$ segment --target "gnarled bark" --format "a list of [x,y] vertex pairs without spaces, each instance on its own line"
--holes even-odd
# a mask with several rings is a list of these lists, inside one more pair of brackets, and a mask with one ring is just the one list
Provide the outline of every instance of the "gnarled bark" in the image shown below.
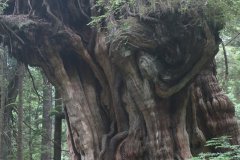
[[[115,27],[99,31],[87,25],[92,15],[98,15],[97,11],[94,7],[95,1],[71,0],[42,0],[32,0],[32,10],[29,15],[24,15],[20,10],[20,15],[0,16],[1,27],[0,32],[6,36],[3,42],[10,47],[11,55],[28,64],[41,67],[49,79],[59,90],[66,106],[66,112],[69,119],[69,137],[71,137],[72,159],[105,160],[126,160],[187,159],[202,150],[206,140],[216,136],[227,135],[232,136],[234,143],[239,144],[239,128],[234,113],[234,108],[229,100],[221,91],[217,83],[212,63],[220,42],[218,35],[218,26],[212,26],[197,9],[182,14],[173,8],[173,12],[161,2],[156,5],[157,9],[153,12],[143,16],[139,14],[131,14],[132,8],[125,7],[126,14],[124,19],[118,20],[112,15],[105,23],[113,23]],[[128,24],[127,29],[122,28],[123,24]],[[144,1],[141,5],[149,5]],[[6,13],[12,12],[7,8]]]

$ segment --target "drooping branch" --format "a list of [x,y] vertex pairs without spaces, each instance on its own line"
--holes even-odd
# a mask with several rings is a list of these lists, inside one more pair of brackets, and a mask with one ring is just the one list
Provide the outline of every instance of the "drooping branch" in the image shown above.
[[39,102],[41,102],[41,100],[43,97],[42,98],[38,92],[37,88],[36,87],[34,78],[28,66],[25,66],[26,69],[29,75],[32,82],[33,88],[38,98]]
[[226,49],[224,43],[223,42],[221,43],[223,50],[224,58],[225,62],[224,60],[225,64],[225,80],[227,80],[229,72],[228,74],[228,61]]

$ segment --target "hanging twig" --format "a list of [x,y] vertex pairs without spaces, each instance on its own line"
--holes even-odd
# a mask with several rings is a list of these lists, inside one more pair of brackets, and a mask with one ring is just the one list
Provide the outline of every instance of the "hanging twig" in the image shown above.
[[223,50],[223,51],[225,62],[225,81],[228,77],[228,73],[229,75],[228,70],[228,62],[226,50],[224,43],[223,42],[221,43]]
[[44,98],[38,93],[35,83],[35,82],[30,70],[26,64],[26,68],[32,81],[33,87],[34,90],[39,100],[40,103],[42,101],[40,100]]

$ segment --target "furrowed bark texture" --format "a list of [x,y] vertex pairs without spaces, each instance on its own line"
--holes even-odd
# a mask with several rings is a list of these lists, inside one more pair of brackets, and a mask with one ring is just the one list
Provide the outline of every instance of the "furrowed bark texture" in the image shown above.
[[[21,3],[15,11],[10,6],[5,10],[5,14],[16,14],[0,16],[1,27],[0,31],[6,37],[2,40],[9,48],[10,54],[27,64],[41,67],[49,79],[59,90],[66,106],[66,118],[69,122],[69,140],[72,153],[72,159],[105,160],[132,160],[187,159],[203,150],[205,141],[213,137],[224,135],[232,136],[232,143],[240,144],[239,129],[234,113],[234,108],[231,102],[222,92],[216,80],[213,61],[219,45],[218,28],[205,20],[200,12],[193,10],[189,13],[182,13],[165,10],[163,14],[159,15],[158,9],[164,9],[159,2],[156,11],[144,16],[131,13],[131,8],[125,7],[125,18],[116,21],[117,14],[112,16],[103,23],[114,25],[112,27],[99,31],[87,25],[90,21],[89,17],[98,15],[98,8],[94,7],[96,2],[80,0],[31,0],[31,6]],[[140,5],[148,5],[144,2]]]

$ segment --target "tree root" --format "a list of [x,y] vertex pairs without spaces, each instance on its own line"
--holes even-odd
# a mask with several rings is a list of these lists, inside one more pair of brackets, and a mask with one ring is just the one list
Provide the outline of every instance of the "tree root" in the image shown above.
[[116,150],[121,141],[122,141],[127,137],[128,133],[128,131],[126,131],[120,132],[115,135],[114,134],[116,129],[115,124],[116,126],[115,122],[112,122],[111,126],[110,131],[109,133],[103,136],[102,141],[102,149],[99,156],[99,160],[114,160]]
[[[195,90],[196,88],[192,87],[194,86],[192,84],[191,91],[191,96],[192,112],[192,135],[191,142],[193,146],[197,148],[201,148],[204,147],[205,142],[206,144],[206,139],[202,131],[199,129],[197,121],[197,112],[196,108],[197,104],[196,104],[198,101],[197,102],[196,91],[198,95],[199,94],[202,94],[198,92],[200,92],[197,87],[197,89],[195,92],[194,88]],[[198,98],[200,98],[199,96]]]

